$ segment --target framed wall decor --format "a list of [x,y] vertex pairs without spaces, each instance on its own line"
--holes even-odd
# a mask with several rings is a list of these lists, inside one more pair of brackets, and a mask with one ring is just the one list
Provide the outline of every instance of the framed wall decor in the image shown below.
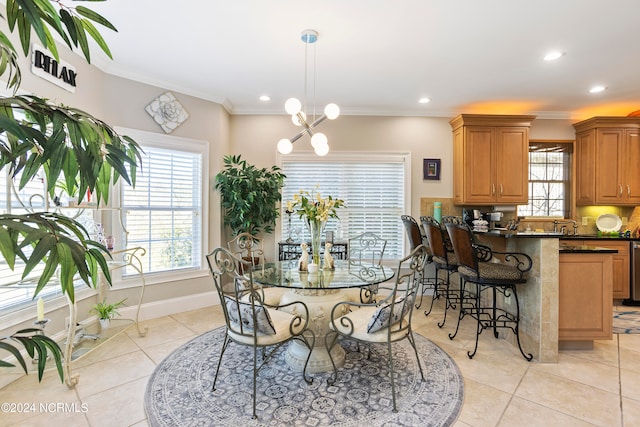
[[423,159],[423,180],[440,180],[441,159]]

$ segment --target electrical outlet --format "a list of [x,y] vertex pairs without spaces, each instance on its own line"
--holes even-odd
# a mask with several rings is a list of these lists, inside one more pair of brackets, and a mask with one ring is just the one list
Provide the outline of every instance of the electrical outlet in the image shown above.
[[588,217],[582,217],[582,225],[584,226],[588,225]]

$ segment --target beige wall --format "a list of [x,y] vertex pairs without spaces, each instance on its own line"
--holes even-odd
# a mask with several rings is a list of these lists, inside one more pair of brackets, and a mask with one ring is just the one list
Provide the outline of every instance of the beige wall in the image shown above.
[[[317,128],[327,135],[331,151],[361,152],[411,152],[411,208],[409,213],[416,217],[420,215],[420,198],[451,198],[453,189],[452,161],[452,133],[448,118],[409,117],[347,116],[342,116],[334,121],[325,121]],[[249,162],[261,167],[267,167],[278,162],[276,144],[279,139],[293,137],[300,129],[292,124],[289,116],[258,116],[243,115],[230,117],[230,154],[240,154]],[[534,120],[530,133],[532,139],[574,139],[574,131],[569,120]],[[422,162],[426,158],[441,158],[441,179],[437,181],[423,180]],[[276,242],[280,237],[278,230],[274,235],[266,237],[265,249],[271,258],[275,257]],[[294,144],[294,152],[312,151],[309,141],[306,135]]]
[[[327,121],[320,125],[329,140],[332,151],[359,152],[411,152],[411,174],[410,215],[420,215],[420,197],[449,198],[452,193],[452,148],[449,118],[353,116],[342,116],[335,121]],[[244,115],[232,116],[220,105],[173,91],[174,95],[190,114],[189,119],[172,133],[177,136],[207,141],[210,145],[209,172],[209,225],[208,250],[220,245],[227,240],[220,215],[219,195],[213,189],[214,178],[221,168],[223,154],[241,154],[248,161],[264,168],[277,163],[276,143],[280,138],[294,136],[299,129],[292,125],[289,116],[264,116]],[[21,59],[23,75],[22,91],[82,109],[114,126],[164,133],[143,109],[152,99],[166,91],[165,89],[106,74],[94,67],[87,65],[83,59],[61,47],[61,58],[77,67],[78,85],[75,93],[68,92],[32,74],[29,59]],[[212,290],[210,279],[204,276],[199,278],[149,286],[145,298],[146,303],[181,297]],[[531,139],[573,139],[573,129],[567,120],[535,120],[531,132]],[[441,178],[438,182],[422,180],[422,162],[424,158],[438,158],[442,160]],[[53,331],[62,329],[66,310],[63,305],[56,313],[47,313],[54,321],[50,326]],[[130,298],[130,303],[137,299],[137,288],[113,290],[118,298]],[[275,243],[281,236],[277,233],[268,237],[266,244],[268,255],[275,258]],[[296,151],[311,151],[309,139],[306,135],[294,145]],[[88,307],[95,298],[80,302],[80,319],[87,316]],[[31,321],[24,321],[23,326],[29,326]]]

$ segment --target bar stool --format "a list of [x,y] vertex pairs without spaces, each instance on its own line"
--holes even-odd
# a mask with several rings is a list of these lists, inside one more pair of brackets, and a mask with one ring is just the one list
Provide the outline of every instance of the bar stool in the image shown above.
[[[475,284],[476,290],[476,304],[474,308],[461,307],[457,326],[454,334],[449,336],[452,340],[457,334],[462,318],[467,314],[476,319],[477,325],[475,346],[473,352],[467,352],[468,358],[473,358],[477,351],[479,334],[485,329],[493,329],[494,338],[498,338],[498,328],[510,328],[516,336],[518,348],[525,359],[530,362],[534,355],[525,353],[521,345],[519,334],[520,311],[516,284],[526,284],[526,273],[532,269],[532,260],[527,254],[515,252],[497,252],[486,246],[473,243],[473,234],[467,225],[447,223],[446,227],[459,263],[458,273],[465,283]],[[513,296],[516,305],[515,314],[498,305],[497,296],[498,292],[506,298]],[[496,262],[495,254],[503,256],[504,260],[500,262]],[[491,296],[482,297],[483,292],[489,292]],[[490,299],[489,303],[485,302]]]
[[433,255],[428,243],[427,239],[417,221],[411,215],[401,215],[401,219],[405,228],[405,229],[410,246],[410,252],[422,244],[427,248],[428,255],[425,259],[425,264],[422,268],[419,276],[417,279],[422,286],[420,293],[421,297],[420,300],[416,306],[416,308],[420,308],[422,301],[422,297],[427,289],[434,289],[435,293],[435,284],[436,280],[433,278],[426,277],[426,266],[432,262]]
[[[456,272],[458,267],[458,261],[448,239],[446,231],[442,229],[441,225],[435,218],[428,216],[421,216],[420,220],[432,252],[432,260],[435,266],[435,277],[434,292],[429,309],[425,311],[425,315],[429,315],[433,307],[434,301],[444,294],[445,300],[445,308],[443,320],[437,324],[441,328],[445,325],[448,308],[456,309],[454,298],[450,286],[450,278],[451,274]],[[446,271],[446,278],[440,278],[440,271]]]

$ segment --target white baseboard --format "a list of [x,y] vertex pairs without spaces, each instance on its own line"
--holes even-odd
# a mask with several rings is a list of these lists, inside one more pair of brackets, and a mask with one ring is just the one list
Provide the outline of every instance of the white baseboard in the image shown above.
[[[149,320],[173,314],[194,310],[219,304],[219,299],[215,291],[207,292],[170,299],[141,304],[140,310],[139,321]],[[128,318],[135,319],[137,306],[127,306],[119,310],[123,318]]]

